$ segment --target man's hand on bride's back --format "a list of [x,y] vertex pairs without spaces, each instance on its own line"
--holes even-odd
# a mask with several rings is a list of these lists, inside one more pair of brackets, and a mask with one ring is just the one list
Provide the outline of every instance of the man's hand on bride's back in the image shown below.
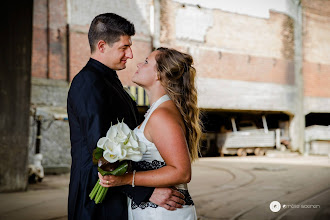
[[182,208],[182,204],[183,206],[185,204],[184,199],[184,195],[176,190],[172,188],[155,188],[155,189],[149,200],[155,204],[156,204],[168,210],[175,210],[178,208]]

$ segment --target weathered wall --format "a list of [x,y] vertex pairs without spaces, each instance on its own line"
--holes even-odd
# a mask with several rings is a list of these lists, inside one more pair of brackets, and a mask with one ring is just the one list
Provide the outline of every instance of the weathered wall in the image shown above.
[[330,1],[324,1],[318,0],[312,1],[302,0],[303,12],[303,31],[304,35],[303,42],[303,67],[304,83],[305,105],[305,113],[316,112],[330,112],[330,53],[329,55],[330,47],[330,31],[329,27],[330,21]]
[[33,26],[33,34],[32,67],[32,76],[37,77],[54,79],[67,80],[67,19],[66,0],[35,0],[34,3]]
[[[266,18],[255,17],[230,12],[219,9],[200,6],[189,1],[161,1],[161,26],[160,41],[161,45],[173,47],[189,52],[194,57],[198,78],[198,86],[201,91],[208,91],[213,98],[200,94],[200,107],[204,108],[233,109],[233,105],[238,110],[271,110],[276,111],[280,109],[293,114],[294,110],[291,103],[294,98],[293,90],[294,78],[294,61],[293,19],[288,15],[270,10],[270,16]],[[221,86],[225,80],[230,85],[245,84],[241,87],[231,86]],[[291,98],[279,101],[280,95]],[[247,98],[241,99],[245,94],[249,94]],[[260,101],[260,95],[266,103]],[[221,103],[215,100],[227,100]],[[258,85],[255,92],[250,92]],[[270,91],[270,87],[278,90]],[[229,103],[226,97],[231,97]]]
[[46,79],[33,77],[31,80],[32,85],[31,90],[31,103],[35,106],[51,106],[66,107],[67,95],[67,94],[69,87],[68,83],[66,81],[58,80]]
[[[37,144],[37,138],[40,138],[40,151],[43,155],[42,165],[46,168],[44,172],[47,172],[47,167],[63,166],[59,164],[66,164],[67,168],[71,163],[70,154],[67,150],[69,146],[69,136],[68,122],[61,119],[66,118],[66,102],[69,83],[68,68],[68,43],[67,20],[67,0],[34,0],[34,6],[33,23],[32,60],[31,69],[32,73],[31,88],[30,128],[29,155],[29,164],[33,164],[33,157],[36,152]],[[37,122],[41,123],[40,130],[41,134],[37,135]],[[65,115],[62,117],[56,117],[59,113]],[[63,156],[58,155],[59,152],[64,152]],[[56,128],[64,133],[56,132]]]
[[48,54],[47,23],[47,17],[48,17],[46,0],[34,0],[33,17],[33,31],[32,54],[32,63],[31,67],[32,71],[32,76],[42,78],[47,78],[48,64]]
[[[71,162],[71,156],[70,152],[71,148],[70,139],[69,123],[68,125],[66,110],[60,107],[52,107],[47,106],[43,107],[36,107],[35,118],[32,122],[32,127],[33,135],[37,138],[36,119],[40,121],[40,130],[38,136],[40,139],[40,149],[39,153],[43,155],[42,165],[44,166],[45,173],[56,173],[67,172],[70,170]],[[31,141],[32,146],[29,151],[33,153],[37,142],[36,139],[32,140]],[[29,155],[32,159],[33,154]]]
[[[97,14],[108,12],[117,13],[127,18],[135,24],[137,34],[133,38],[133,48],[134,58],[128,62],[126,70],[117,72],[124,85],[132,85],[130,79],[136,68],[136,64],[141,61],[148,55],[152,48],[150,25],[151,18],[150,9],[151,4],[160,2],[160,33],[154,33],[159,39],[160,45],[174,47],[191,53],[195,59],[195,64],[199,78],[214,78],[290,85],[294,85],[294,44],[292,10],[285,8],[289,1],[282,0],[272,5],[259,5],[263,9],[258,11],[238,9],[231,4],[216,4],[211,1],[198,1],[200,5],[193,1],[186,0],[158,1],[149,0],[105,1],[66,0],[56,1],[59,6],[55,5],[54,0],[36,0],[34,4],[33,60],[32,75],[36,77],[71,80],[85,64],[89,58],[90,52],[88,44],[87,33],[90,22]],[[330,98],[329,83],[330,62],[329,53],[330,44],[327,39],[330,34],[327,26],[329,22],[329,1],[302,1],[303,9],[303,38],[303,68],[305,96],[311,98],[315,97]],[[69,42],[66,42],[66,24],[69,24]],[[69,63],[66,62],[67,50],[69,44]]]
[[[46,173],[51,172],[67,172],[71,164],[70,147],[69,127],[67,119],[66,106],[67,94],[69,87],[67,82],[62,80],[46,79],[33,77],[31,81],[31,105],[30,130],[29,153],[29,164],[33,164],[33,157],[36,152],[37,146],[37,138],[40,138],[39,153],[43,154],[42,164],[44,167]],[[41,123],[39,134],[37,132],[38,122]]]
[[207,109],[230,110],[236,110],[257,111],[259,110],[272,112],[274,111],[283,112],[288,114],[292,114],[294,108],[293,104],[294,94],[294,87],[289,85],[285,85],[269,83],[249,82],[244,81],[220,79],[204,78],[200,78],[197,82],[198,92],[199,96],[198,97],[199,106]]
[[291,60],[280,59],[256,56],[246,54],[242,54],[223,52],[220,50],[214,50],[210,48],[206,48],[200,47],[199,49],[194,51],[194,58],[199,77],[208,78],[216,78],[257,82],[264,82],[268,83],[292,85],[294,82],[294,77],[293,72],[294,66]]
[[[194,58],[198,76],[199,104],[201,108],[212,109],[252,111],[269,111],[286,112],[292,116],[291,134],[297,133],[297,128],[304,125],[295,125],[295,120],[302,121],[303,114],[299,117],[293,117],[297,112],[297,106],[304,104],[304,115],[313,112],[330,112],[330,60],[329,55],[330,43],[329,22],[330,1],[317,0],[313,1],[302,0],[303,19],[301,40],[294,41],[294,23],[297,12],[296,0],[280,0],[266,3],[261,0],[252,1],[259,2],[258,7],[251,7],[251,2],[242,0],[240,7],[230,2],[226,3],[202,0],[98,0],[34,0],[34,16],[32,76],[58,80],[71,81],[89,59],[90,51],[87,36],[89,26],[93,18],[100,13],[113,12],[123,16],[134,23],[136,28],[136,35],[132,38],[134,58],[128,61],[126,69],[117,72],[124,85],[133,85],[130,78],[135,71],[137,63],[142,62],[155,46],[173,47],[191,54]],[[32,94],[32,105],[45,105],[65,108],[65,96],[60,85],[58,91],[54,82],[33,81]],[[297,63],[302,56],[303,97],[298,96],[297,78],[300,67]],[[301,51],[295,50],[295,44],[299,45],[302,41]],[[154,15],[150,9],[153,3]]]

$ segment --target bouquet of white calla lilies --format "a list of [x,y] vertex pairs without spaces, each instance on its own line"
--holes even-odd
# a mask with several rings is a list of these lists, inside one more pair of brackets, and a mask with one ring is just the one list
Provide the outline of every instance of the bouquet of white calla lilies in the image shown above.
[[[107,132],[105,137],[100,138],[97,143],[97,147],[93,153],[93,160],[95,164],[99,160],[103,157],[106,161],[110,163],[114,163],[124,161],[117,168],[111,171],[106,171],[101,169],[101,167],[97,168],[102,175],[123,175],[127,170],[128,164],[126,160],[139,161],[142,159],[143,154],[146,150],[146,145],[140,141],[133,131],[123,122],[119,122],[115,125],[112,125]],[[108,189],[101,186],[98,181],[89,196],[92,200],[95,196],[95,203],[99,203],[102,202]]]
[[111,126],[107,133],[105,137],[100,138],[97,143],[97,147],[104,150],[103,155],[104,159],[111,163],[118,161],[127,160],[140,161],[144,152],[146,151],[146,146],[141,142],[139,142],[138,138],[130,128],[123,122],[119,122],[118,124]]

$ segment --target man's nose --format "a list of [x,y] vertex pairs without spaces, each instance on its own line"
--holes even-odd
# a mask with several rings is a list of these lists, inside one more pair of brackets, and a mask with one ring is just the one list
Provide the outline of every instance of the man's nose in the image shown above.
[[126,54],[125,54],[127,58],[132,59],[133,57],[133,53],[131,48],[130,47],[126,50]]

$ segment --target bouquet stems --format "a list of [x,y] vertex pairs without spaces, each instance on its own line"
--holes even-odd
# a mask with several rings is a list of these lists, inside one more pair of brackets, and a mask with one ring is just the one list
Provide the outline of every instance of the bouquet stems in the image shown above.
[[[107,193],[108,189],[107,187],[102,187],[100,184],[100,180],[99,178],[94,187],[89,195],[90,199],[95,201],[96,204],[102,203]],[[119,165],[115,170],[111,171],[106,171],[102,170],[99,166],[98,170],[102,176],[107,175],[122,175],[127,171],[128,167],[128,163],[129,162],[125,161]]]
[[93,189],[89,195],[89,196],[92,201],[95,197],[95,200],[94,200],[96,204],[101,203],[104,199],[108,190],[108,188],[104,187],[103,187],[99,184],[100,180],[98,180]]

